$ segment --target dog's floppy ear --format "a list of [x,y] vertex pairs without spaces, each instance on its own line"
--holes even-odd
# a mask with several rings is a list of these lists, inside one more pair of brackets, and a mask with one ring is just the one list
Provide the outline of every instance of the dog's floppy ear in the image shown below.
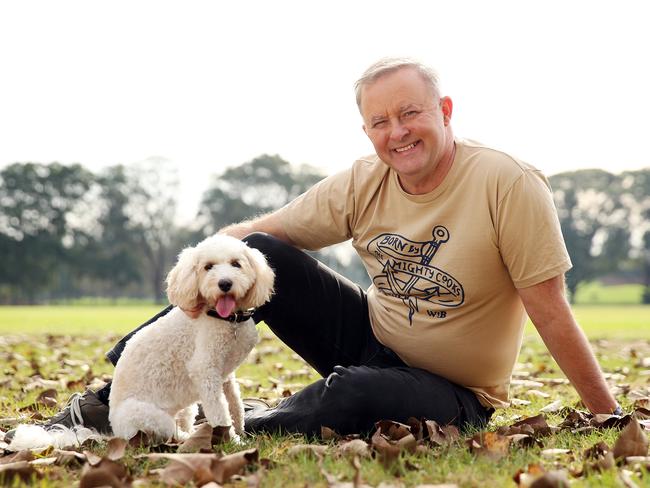
[[269,300],[273,292],[275,274],[267,262],[263,254],[257,249],[246,247],[245,254],[248,261],[255,274],[255,281],[243,299],[245,308],[255,308],[260,306]]
[[183,250],[179,255],[177,263],[169,273],[166,279],[167,285],[167,292],[168,298],[171,304],[176,305],[184,309],[191,309],[196,307],[199,301],[198,276],[198,254],[194,248],[188,247]]

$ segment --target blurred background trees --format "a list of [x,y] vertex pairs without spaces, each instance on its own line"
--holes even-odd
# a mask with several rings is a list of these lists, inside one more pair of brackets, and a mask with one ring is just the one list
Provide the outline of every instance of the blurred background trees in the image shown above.
[[[324,177],[315,167],[292,165],[278,156],[266,154],[213,176],[202,195],[196,216],[185,223],[177,220],[179,172],[170,162],[162,158],[151,158],[133,165],[115,165],[94,174],[79,165],[15,163],[0,170],[0,303],[40,303],[87,297],[117,298],[128,297],[164,302],[164,277],[181,248],[194,244],[223,226],[280,208]],[[644,286],[643,301],[650,304],[650,168],[616,175],[600,170],[587,170],[562,173],[550,177],[563,232],[574,267],[566,276],[571,297],[585,284],[597,279],[612,283],[635,283]],[[354,281],[367,287],[369,280],[360,262],[349,246],[334,246],[318,253],[318,258]]]

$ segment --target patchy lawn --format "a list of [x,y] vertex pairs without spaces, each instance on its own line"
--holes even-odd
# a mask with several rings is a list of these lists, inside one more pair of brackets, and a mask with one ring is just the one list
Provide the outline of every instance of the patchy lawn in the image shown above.
[[[650,486],[647,429],[650,425],[650,349],[648,340],[601,339],[592,343],[611,386],[629,415],[621,419],[608,416],[592,418],[578,403],[578,398],[538,339],[527,338],[515,372],[511,391],[513,406],[496,413],[487,431],[464,433],[419,418],[406,425],[382,422],[371,439],[343,438],[325,428],[320,439],[308,439],[298,436],[259,436],[245,439],[239,446],[224,440],[205,425],[188,444],[147,445],[147,439],[138,438],[127,444],[114,440],[109,443],[92,441],[77,449],[11,453],[0,441],[0,484],[8,485],[33,482],[40,487],[99,486],[164,486],[175,483],[186,486],[356,487],[365,486],[412,486],[441,484],[478,487],[525,486],[645,486]],[[113,367],[102,357],[119,335],[0,335],[0,429],[4,432],[19,422],[32,422],[57,412],[72,392],[83,390],[87,384],[96,385],[109,378]],[[313,370],[275,339],[266,328],[261,327],[262,340],[238,373],[244,396],[258,396],[276,402],[317,378]]]

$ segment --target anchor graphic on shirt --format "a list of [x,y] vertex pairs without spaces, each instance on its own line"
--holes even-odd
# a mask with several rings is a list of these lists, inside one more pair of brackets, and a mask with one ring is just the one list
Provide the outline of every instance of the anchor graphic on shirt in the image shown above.
[[381,274],[373,277],[373,282],[379,291],[387,295],[400,298],[409,309],[408,319],[411,326],[414,313],[419,311],[419,300],[448,307],[456,307],[464,303],[464,291],[462,285],[448,273],[430,264],[442,245],[449,241],[450,236],[448,230],[440,225],[433,228],[431,241],[416,242],[399,235],[386,233],[379,235],[368,244],[367,248],[383,266]]

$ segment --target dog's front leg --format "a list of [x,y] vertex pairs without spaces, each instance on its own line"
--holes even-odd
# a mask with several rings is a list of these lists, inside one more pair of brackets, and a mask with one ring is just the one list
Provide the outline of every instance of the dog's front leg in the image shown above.
[[223,389],[223,381],[220,375],[220,370],[216,368],[205,368],[197,377],[194,381],[201,401],[206,418],[209,424],[214,427],[219,426],[232,426],[232,421],[229,412],[228,404]]
[[230,413],[236,433],[243,434],[244,430],[244,410],[239,385],[236,380],[235,374],[233,371],[228,377],[224,383],[223,388],[228,404]]

